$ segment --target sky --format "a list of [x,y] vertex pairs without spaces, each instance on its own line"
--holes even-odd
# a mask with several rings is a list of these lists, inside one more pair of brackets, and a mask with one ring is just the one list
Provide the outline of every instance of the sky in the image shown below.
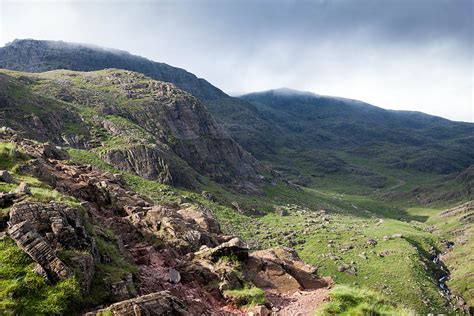
[[0,46],[19,38],[27,38],[70,41],[120,49],[157,61],[183,68],[207,80],[231,95],[235,95],[283,87],[360,100],[388,109],[420,111],[454,120],[474,122],[473,95],[474,68],[473,33],[474,8],[472,0],[328,0],[297,1],[287,0],[218,0],[118,1],[108,0],[82,1],[64,0],[48,1],[0,0]]

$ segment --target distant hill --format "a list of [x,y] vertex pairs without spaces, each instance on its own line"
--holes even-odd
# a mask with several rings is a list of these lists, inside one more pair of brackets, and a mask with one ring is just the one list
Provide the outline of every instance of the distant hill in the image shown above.
[[[240,96],[242,100],[250,102],[255,108],[255,112],[278,130],[278,135],[269,129],[264,137],[269,142],[269,146],[256,147],[252,133],[243,134],[231,129],[236,140],[249,150],[258,158],[271,163],[274,167],[291,175],[306,185],[313,185],[323,181],[319,178],[326,175],[345,176],[347,182],[354,181],[374,188],[391,187],[390,179],[395,180],[392,174],[397,172],[421,175],[444,175],[462,172],[474,163],[474,124],[450,121],[445,119],[417,112],[385,110],[360,101],[333,97],[322,96],[311,93],[287,89],[277,89]],[[232,119],[241,122],[241,130],[248,129],[246,117]],[[235,122],[230,124],[235,127]]]

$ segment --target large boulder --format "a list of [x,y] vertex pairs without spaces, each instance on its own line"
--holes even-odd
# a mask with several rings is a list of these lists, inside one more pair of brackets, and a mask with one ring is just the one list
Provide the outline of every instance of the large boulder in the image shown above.
[[59,147],[49,144],[43,144],[41,147],[41,153],[42,153],[44,157],[51,159],[62,160],[66,160],[70,158],[69,154],[64,150]]
[[281,247],[253,252],[243,264],[243,269],[245,277],[250,280],[258,287],[281,292],[288,292],[305,289],[315,289],[327,286],[329,281],[317,277],[316,272],[316,268],[306,264],[301,260],[294,249],[286,247]]
[[13,178],[8,171],[4,170],[0,170],[0,182],[11,183],[15,183],[14,179]]
[[221,257],[228,256],[236,256],[240,260],[245,260],[248,256],[249,248],[240,238],[236,237],[225,242],[216,247],[212,248],[205,248],[195,253],[195,256],[201,259],[208,260],[212,262],[217,262]]
[[174,315],[190,315],[186,310],[186,308],[183,303],[166,291],[162,291],[145,295],[115,303],[104,309],[86,313],[85,316],[105,315],[106,313],[110,313],[111,315],[130,316],[146,315],[149,316]]
[[186,205],[186,207],[178,210],[178,214],[179,214],[186,220],[194,222],[202,229],[210,233],[219,234],[221,233],[220,223],[217,221],[211,211],[207,208],[203,206],[198,207],[191,205]]

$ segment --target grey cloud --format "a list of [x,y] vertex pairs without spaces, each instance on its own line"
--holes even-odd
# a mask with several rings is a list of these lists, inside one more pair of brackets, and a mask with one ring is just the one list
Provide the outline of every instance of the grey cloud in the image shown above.
[[114,1],[13,1],[3,0],[2,4],[0,41],[5,42],[26,37],[90,43],[124,50],[189,70],[228,92],[243,93],[285,86],[317,93],[360,99],[386,108],[419,110],[459,120],[474,120],[472,110],[473,0],[315,0],[311,1],[271,0],[220,0]]

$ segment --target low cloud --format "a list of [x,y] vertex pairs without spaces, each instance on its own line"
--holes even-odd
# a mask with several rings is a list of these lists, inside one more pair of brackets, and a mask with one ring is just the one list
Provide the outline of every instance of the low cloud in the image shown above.
[[472,105],[473,61],[473,2],[469,0],[442,0],[276,1],[144,1],[128,2],[106,1],[59,1],[51,2],[6,1],[1,2],[1,45],[16,38],[49,39],[88,43],[125,50],[158,61],[184,68],[209,81],[229,93],[237,94],[283,87],[311,91],[315,93],[359,99],[385,108],[417,110],[457,120],[474,121]]

